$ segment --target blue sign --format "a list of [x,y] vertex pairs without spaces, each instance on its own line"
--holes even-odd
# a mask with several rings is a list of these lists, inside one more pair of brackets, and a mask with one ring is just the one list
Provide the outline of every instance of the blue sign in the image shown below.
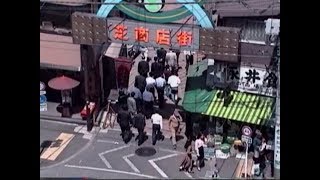
[[47,99],[45,95],[40,95],[40,104],[43,104],[47,102]]

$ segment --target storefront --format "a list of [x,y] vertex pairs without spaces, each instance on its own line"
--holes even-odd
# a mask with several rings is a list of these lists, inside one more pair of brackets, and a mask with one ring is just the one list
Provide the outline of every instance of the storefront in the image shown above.
[[[83,73],[81,70],[81,62],[80,45],[72,44],[72,37],[52,34],[40,33],[40,81],[46,84],[47,88],[46,87],[47,97],[49,102],[55,102],[60,103],[62,99],[61,98],[61,92],[48,87],[48,82],[53,78],[63,75],[67,76],[78,81],[83,83]],[[74,105],[81,104],[84,99],[84,84],[80,83],[80,85],[72,90],[72,101]],[[81,96],[83,98],[77,98]]]

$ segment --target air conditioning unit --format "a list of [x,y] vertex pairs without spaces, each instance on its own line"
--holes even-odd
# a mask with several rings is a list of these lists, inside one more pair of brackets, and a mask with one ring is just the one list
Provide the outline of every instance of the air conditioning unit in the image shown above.
[[266,20],[265,23],[266,24],[265,33],[268,35],[279,35],[280,29],[280,19],[272,19],[270,18]]
[[51,21],[43,21],[42,24],[42,28],[46,30],[53,30],[54,29],[53,24]]
[[217,27],[218,25],[218,14],[213,14],[212,16],[212,20],[214,24],[214,27]]

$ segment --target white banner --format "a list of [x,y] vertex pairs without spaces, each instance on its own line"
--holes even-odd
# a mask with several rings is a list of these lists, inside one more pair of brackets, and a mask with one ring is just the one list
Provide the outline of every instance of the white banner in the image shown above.
[[276,169],[280,169],[280,122],[278,121],[277,123],[276,121],[275,132],[276,130],[275,135],[275,141],[274,145],[275,145],[274,149],[275,157],[274,155],[275,161],[274,166]]
[[245,66],[241,66],[240,69],[240,78],[238,86],[238,90],[241,91],[252,93],[265,95],[270,96],[275,96],[276,94],[276,90],[277,89],[273,88],[273,83],[276,83],[277,78],[274,72],[266,72],[268,71],[264,68],[250,67]]

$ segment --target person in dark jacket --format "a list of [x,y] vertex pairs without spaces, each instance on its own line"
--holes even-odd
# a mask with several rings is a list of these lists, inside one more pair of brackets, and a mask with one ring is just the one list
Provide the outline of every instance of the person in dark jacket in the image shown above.
[[157,57],[159,58],[159,62],[163,65],[164,68],[165,64],[165,60],[167,51],[163,48],[159,49],[157,51]]
[[146,85],[146,77],[145,77],[141,75],[137,75],[135,78],[135,87],[137,87],[140,91],[142,95],[144,91],[145,91]]
[[146,124],[145,120],[146,118],[144,114],[143,115],[142,111],[140,107],[138,110],[138,112],[134,117],[134,127],[137,128],[138,134],[138,135],[135,140],[138,140],[138,146],[139,146],[144,142],[146,138],[144,130]]
[[147,77],[149,70],[149,63],[147,61],[143,60],[139,62],[138,65],[138,70],[139,74],[145,77]]
[[121,134],[119,134],[123,137],[121,138],[124,138],[124,134],[127,132],[131,132],[130,127],[131,123],[132,125],[132,120],[130,114],[129,114],[127,105],[122,105],[122,108],[119,110],[117,118],[117,121],[120,126],[121,130]]
[[158,58],[155,57],[154,61],[151,65],[151,71],[153,75],[154,80],[155,79],[159,77],[163,74],[164,68],[162,64],[158,62]]

